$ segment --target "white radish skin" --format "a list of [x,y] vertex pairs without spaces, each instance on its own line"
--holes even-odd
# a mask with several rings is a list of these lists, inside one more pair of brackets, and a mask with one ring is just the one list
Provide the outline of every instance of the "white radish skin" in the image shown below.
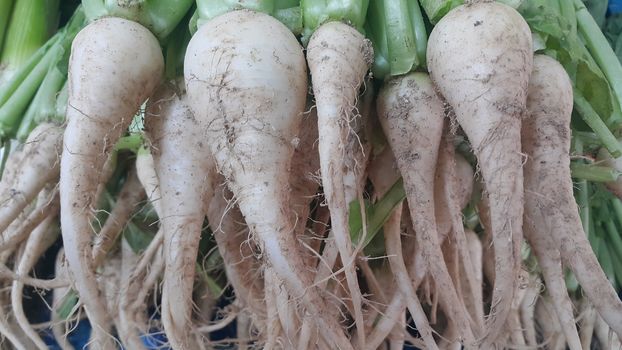
[[512,303],[512,310],[508,318],[506,327],[509,334],[509,339],[512,346],[522,347],[526,347],[526,341],[523,332],[523,328],[521,324],[520,314],[519,310],[524,297],[526,291],[525,284],[529,277],[528,273],[521,269],[520,275],[521,285],[516,293],[515,293],[513,302]]
[[152,155],[162,198],[160,219],[164,235],[164,254],[166,262],[164,281],[162,289],[162,319],[165,331],[172,347],[176,349],[197,349],[199,344],[195,342],[192,323],[192,294],[195,271],[195,266],[201,232],[208,201],[213,195],[213,180],[215,168],[198,121],[187,105],[186,95],[178,97],[172,88],[165,84],[159,87],[151,98],[147,107],[145,122],[146,132],[152,144]]
[[[118,284],[114,287],[117,292],[115,303],[108,305],[111,314],[115,315],[115,325],[121,342],[127,347],[134,349],[145,349],[137,335],[135,325],[128,321],[130,318],[140,318],[140,315],[135,316],[132,314],[128,315],[128,313],[132,313],[136,311],[128,307],[128,299],[133,300],[136,295],[136,290],[131,290],[127,287],[142,276],[138,276],[133,272],[137,270],[141,257],[133,252],[131,247],[125,238],[121,238],[121,271],[120,275],[117,279]],[[109,264],[108,259],[104,264]],[[112,292],[112,289],[106,292]],[[144,277],[141,281],[143,283]]]
[[526,286],[525,294],[520,306],[520,315],[522,327],[523,327],[525,340],[527,345],[534,348],[538,345],[536,337],[536,333],[534,316],[536,303],[538,297],[540,293],[540,279],[531,275]]
[[523,191],[522,186],[522,158],[520,152],[520,132],[521,118],[525,108],[528,83],[532,66],[532,41],[529,27],[519,13],[508,6],[494,2],[483,2],[458,7],[451,11],[434,27],[428,42],[427,61],[431,77],[440,92],[454,109],[459,123],[465,132],[477,157],[491,206],[491,221],[496,263],[492,307],[488,319],[483,347],[488,348],[500,336],[509,313],[519,271],[522,228]]
[[[276,348],[280,340],[282,331],[282,326],[278,314],[278,302],[276,298],[277,293],[276,289],[278,282],[273,278],[276,278],[274,272],[269,268],[264,271],[264,285],[265,289],[264,291],[267,314],[266,325],[266,332],[265,336],[266,342],[263,348],[272,349]],[[279,348],[283,346],[283,344],[279,344]]]
[[[66,329],[67,323],[59,318],[58,309],[63,301],[63,297],[71,290],[67,287],[61,287],[53,289],[53,295],[51,317],[52,326],[51,326],[53,335],[59,346],[63,350],[73,350],[73,347],[69,343],[67,335],[69,333]],[[55,259],[55,276],[66,276],[67,272],[64,255],[64,249],[61,247]]]
[[439,154],[439,158],[436,172],[435,189],[435,212],[440,242],[444,242],[452,227],[456,225],[456,217],[459,224],[462,225],[462,218],[461,211],[470,201],[473,189],[474,170],[465,158],[453,150],[453,145],[449,140],[445,140],[442,144]]
[[566,342],[557,318],[554,316],[554,312],[550,304],[550,300],[540,297],[536,305],[535,313],[538,325],[539,325],[542,336],[547,349],[556,350],[561,350],[566,349]]
[[299,142],[295,149],[291,167],[290,181],[292,192],[292,207],[296,214],[296,226],[295,231],[297,237],[303,236],[305,230],[310,210],[310,204],[317,192],[319,184],[313,177],[318,173],[320,167],[319,158],[318,147],[316,143],[318,139],[318,130],[316,109],[312,109],[309,113],[303,117],[300,129]]
[[[97,279],[99,284],[99,287],[105,300],[108,313],[111,315],[113,325],[116,329],[120,328],[118,309],[119,296],[120,292],[119,286],[121,285],[123,270],[123,256],[127,255],[127,251],[131,249],[124,239],[121,243],[121,247],[108,257],[98,271]],[[92,337],[91,336],[92,341],[95,333],[91,333]],[[115,339],[117,346],[121,344]]]
[[[483,321],[484,317],[483,302],[483,291],[482,287],[483,283],[483,251],[482,244],[477,234],[470,230],[465,230],[465,234],[473,269],[473,273],[476,283],[475,289],[471,291],[473,294],[474,305],[471,305],[470,309],[473,313],[474,318],[479,321]],[[466,263],[461,265],[463,272],[467,267]],[[461,278],[466,279],[466,273],[461,273]],[[468,281],[464,281],[463,285],[467,286]],[[472,169],[469,165],[469,170],[472,171]]]
[[0,193],[4,194],[9,191],[15,180],[15,176],[20,168],[23,152],[23,148],[14,150],[10,153],[7,159],[5,164],[5,168],[0,181]]
[[260,269],[259,262],[254,255],[251,243],[248,238],[249,232],[242,215],[237,207],[229,207],[233,204],[226,199],[232,196],[224,186],[218,186],[213,197],[210,202],[207,214],[220,254],[223,259],[228,282],[232,285],[238,301],[249,308],[254,315],[265,315],[265,309],[262,302],[263,298],[263,287],[259,273]]
[[163,234],[161,229],[152,240],[148,246],[132,271],[130,277],[122,279],[120,286],[120,292],[118,312],[119,321],[119,326],[118,333],[121,340],[128,348],[137,349],[143,349],[144,345],[138,335],[147,333],[149,329],[146,320],[146,308],[145,295],[141,294],[140,291],[149,289],[154,285],[147,278],[148,273],[156,271],[158,275],[163,271],[164,264],[157,264],[156,261],[161,260],[154,257],[162,255],[161,249]]
[[[133,270],[130,278],[124,278],[120,286],[119,310],[118,308],[120,329],[118,329],[119,336],[123,344],[132,349],[143,349],[144,344],[138,335],[147,333],[149,329],[146,318],[147,316],[146,291],[150,290],[155,282],[152,278],[148,278],[153,274],[159,276],[164,268],[162,253],[163,232],[161,226]],[[159,184],[152,155],[147,149],[142,148],[137,152],[136,163],[136,175],[158,216],[162,218],[161,202]]]
[[[427,349],[437,349],[436,343],[432,335],[432,330],[417,296],[412,282],[409,277],[402,253],[401,238],[400,222],[402,211],[402,203],[396,207],[384,226],[386,248],[391,270],[395,276],[399,290],[407,302],[408,308],[426,345]],[[367,349],[374,349],[380,344],[367,344]]]
[[580,314],[579,318],[580,320],[579,324],[581,344],[583,349],[590,349],[592,341],[595,328],[597,313],[590,302],[584,298],[581,302],[579,310],[580,310]]
[[36,207],[31,210],[22,220],[17,220],[12,223],[4,234],[0,246],[0,252],[10,252],[26,239],[35,228],[50,215],[56,213],[59,209],[59,194],[57,189],[53,189],[40,200]]
[[[343,161],[343,192],[346,204],[356,201],[362,202],[365,183],[367,178],[366,171],[371,152],[371,145],[369,141],[371,132],[370,114],[374,95],[370,87],[358,102],[356,109],[360,112],[360,116],[355,116],[348,121],[349,132],[345,138]],[[321,257],[322,264],[315,277],[315,282],[321,281],[328,282],[332,274],[332,279],[340,279],[339,275],[334,275],[332,270],[340,251],[338,241],[335,237],[336,232],[332,226]],[[311,321],[308,316],[303,323],[303,333],[310,334],[307,330]],[[326,216],[331,217],[331,209],[329,204]],[[347,294],[346,299],[352,300],[353,296]],[[356,258],[356,264],[360,265],[360,258]],[[355,307],[356,303],[352,301],[350,308]],[[314,245],[319,249],[320,240]],[[350,289],[346,288],[346,293],[351,294]],[[310,265],[314,267],[316,258]],[[301,341],[305,343],[306,339],[301,337]],[[326,284],[319,284],[320,289]],[[361,256],[360,250],[356,255]],[[358,295],[360,291],[354,291]],[[367,233],[363,230],[362,235]],[[360,337],[356,339],[360,341]]]
[[448,313],[456,325],[464,342],[469,346],[474,344],[475,338],[470,327],[468,314],[464,305],[458,297],[443,258],[436,226],[434,208],[434,179],[444,120],[444,107],[427,75],[420,73],[414,73],[385,83],[377,99],[378,116],[384,131],[394,153],[404,181],[404,186],[421,256],[430,274],[434,279],[441,297],[449,308]]
[[[531,246],[540,266],[547,290],[568,344],[571,350],[581,350],[581,344],[573,313],[572,303],[567,293],[561,257],[558,247],[549,228],[552,223],[547,222],[541,207],[543,203],[539,197],[543,195],[548,196],[547,192],[533,192],[543,188],[538,185],[540,179],[538,170],[545,171],[543,166],[533,166],[534,159],[527,162],[525,169],[525,215],[523,227],[525,236]],[[565,116],[560,122],[569,122],[572,105],[572,89],[563,69],[551,59],[537,54],[534,58],[534,69],[531,80],[527,106],[532,116],[525,118],[523,127],[524,151],[530,155],[537,146],[527,144],[533,142],[544,145],[548,142],[556,141],[543,141],[551,136],[549,132],[539,131],[542,126],[550,128],[554,126],[548,123],[554,116],[547,117],[547,113],[558,113]],[[541,159],[543,165],[552,159]],[[553,78],[554,73],[561,74],[558,78]],[[542,121],[535,121],[536,117],[542,117]],[[563,146],[564,141],[557,138],[552,140],[559,140]],[[549,174],[558,178],[560,174]],[[564,103],[570,104],[563,108]],[[551,81],[543,84],[547,80]]]
[[95,21],[83,28],[73,41],[68,74],[69,94],[67,114],[68,121],[64,136],[64,146],[61,159],[60,191],[61,195],[61,224],[66,256],[76,289],[85,305],[87,314],[97,335],[95,346],[105,349],[116,347],[109,333],[111,324],[94,277],[90,244],[93,231],[90,224],[93,207],[97,201],[96,194],[103,168],[116,141],[128,127],[134,114],[160,81],[164,66],[160,46],[157,40],[147,29],[136,23],[120,18],[109,17]]
[[254,238],[258,240],[260,247],[279,278],[283,279],[292,298],[302,298],[303,305],[321,324],[327,341],[342,349],[350,349],[351,345],[336,320],[329,318],[325,303],[318,289],[312,287],[312,275],[303,265],[301,249],[293,234],[293,215],[289,207],[289,169],[293,152],[292,142],[297,134],[305,105],[307,88],[306,70],[302,49],[291,32],[282,24],[270,16],[250,11],[242,10],[230,12],[213,19],[199,28],[188,45],[184,67],[190,105],[200,122],[219,170],[225,177]]
[[[459,287],[458,292],[464,292],[463,299],[475,323],[474,326],[478,334],[482,332],[484,320],[483,315],[478,313],[478,303],[474,294],[478,288],[474,266],[468,249],[468,245],[462,219],[462,210],[468,203],[471,197],[473,188],[473,170],[467,161],[461,156],[456,153],[451,138],[445,135],[443,139],[439,153],[435,186],[435,213],[437,222],[440,217],[444,217],[443,221],[449,221],[452,238],[456,243],[459,255],[456,260],[456,264],[460,260],[464,273],[460,274],[466,282],[465,288]],[[439,230],[439,241],[444,242],[448,232]],[[436,200],[439,196],[442,200],[440,206]]]
[[618,336],[610,331],[610,328],[600,315],[596,315],[596,320],[594,329],[597,339],[598,339],[602,349],[608,349],[617,350],[622,349],[622,344]]
[[[381,153],[371,159],[367,171],[369,179],[373,185],[374,189],[374,194],[373,198],[376,200],[382,197],[400,177],[397,164],[391,148],[387,145]],[[401,292],[393,293],[392,301],[399,300],[398,304],[393,305],[393,309],[392,314],[385,312],[389,317],[383,318],[381,322],[375,326],[367,340],[367,347],[372,348],[379,346],[384,339],[399,325],[399,319],[392,316],[401,314],[405,315],[406,299]],[[383,229],[388,233],[385,237],[391,237],[391,223],[393,219],[389,218]],[[380,278],[392,275],[389,271],[381,271]],[[381,303],[386,304],[386,298],[382,297]],[[395,261],[399,263],[399,256],[394,256]],[[425,329],[427,321],[420,326]],[[401,231],[399,224],[397,228],[400,233]],[[398,217],[401,219],[401,211]],[[398,215],[393,212],[392,215]]]
[[146,194],[149,201],[150,202],[159,218],[162,218],[161,197],[159,182],[155,169],[153,157],[149,150],[142,148],[137,152],[135,167],[136,165],[136,174]]
[[62,142],[62,128],[50,123],[41,123],[30,134],[21,153],[21,161],[14,174],[7,174],[7,178],[13,178],[12,186],[5,191],[1,192],[0,205],[0,232],[4,232],[8,226],[35,197],[47,183],[58,179],[59,173],[59,158]]
[[[523,228],[525,236],[529,242],[537,259],[549,294],[560,324],[571,350],[581,350],[581,345],[573,314],[572,303],[568,295],[565,282],[560,253],[557,247],[550,236],[550,231],[546,230],[542,227],[538,228],[538,224],[532,222],[526,215]],[[526,194],[526,205],[528,205],[530,194]],[[529,212],[529,208],[526,206],[525,212]],[[535,210],[541,210],[534,207]]]
[[101,264],[121,233],[123,229],[130,219],[139,203],[144,199],[145,193],[136,175],[135,171],[131,170],[128,174],[127,178],[107,219],[99,233],[97,235],[93,247],[93,265],[96,267]]
[[348,287],[352,299],[358,342],[364,345],[365,339],[362,306],[362,298],[356,275],[355,253],[350,239],[348,227],[348,204],[346,196],[346,167],[350,165],[346,155],[350,120],[353,116],[352,109],[355,104],[359,89],[372,62],[373,50],[369,41],[360,33],[353,28],[341,22],[328,22],[319,27],[310,38],[307,50],[307,60],[312,80],[313,90],[317,106],[320,162],[323,188],[331,215],[331,228],[343,263]]
[[[30,271],[44,252],[55,242],[61,232],[53,226],[56,214],[52,214],[45,219],[30,235],[25,245],[15,271],[19,275],[28,275]],[[11,293],[11,304],[17,323],[38,349],[48,349],[48,347],[43,341],[38,333],[33,329],[24,313],[23,306],[23,291],[24,283],[15,279],[12,284]]]
[[[306,226],[311,208],[310,205],[316,194],[320,184],[314,177],[319,173],[320,163],[317,147],[318,133],[317,116],[316,109],[312,108],[310,112],[303,117],[300,129],[299,142],[296,147],[292,161],[290,179],[292,207],[296,215],[294,235],[308,247],[315,247],[322,241],[314,236],[314,232],[306,233]],[[297,342],[291,342],[297,337],[293,334],[301,326],[293,317],[295,301],[289,302],[278,302],[278,311],[281,318],[281,324],[290,342],[289,346],[294,347]],[[312,267],[317,258],[315,253],[318,249],[310,248],[314,251],[305,250],[305,264]],[[288,301],[287,291],[279,287],[279,297],[284,301]],[[284,318],[290,318],[293,322],[286,322]],[[313,323],[312,319],[306,323]]]
[[[10,316],[9,309],[4,307],[0,307],[0,339],[7,340],[12,347],[18,350],[27,349],[31,347],[28,339],[23,339],[21,330],[19,327]],[[8,229],[9,232],[14,231],[16,227],[23,226],[23,221],[31,214],[32,206],[27,206],[23,214],[18,216],[10,225]],[[8,305],[10,302],[10,298],[7,281],[6,281],[0,285],[2,289],[0,293],[0,305]],[[13,249],[0,252],[0,266],[6,266],[8,260],[14,253]]]
[[[553,237],[565,264],[571,268],[587,296],[599,313],[618,335],[622,335],[622,303],[600,266],[584,233],[573,195],[573,185],[570,172],[570,121],[572,109],[572,85],[563,67],[556,61],[546,56],[536,56],[534,63],[534,71],[531,78],[528,101],[529,117],[524,120],[523,133],[523,151],[529,156],[525,166],[525,214],[536,224],[534,228],[542,232],[538,234]],[[572,341],[577,342],[578,337]]]

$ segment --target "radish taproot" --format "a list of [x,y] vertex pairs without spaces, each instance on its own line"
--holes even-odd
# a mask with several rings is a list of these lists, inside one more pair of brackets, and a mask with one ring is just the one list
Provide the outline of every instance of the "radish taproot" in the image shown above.
[[129,221],[137,206],[145,198],[145,192],[141,186],[140,182],[136,175],[136,171],[130,170],[124,184],[119,193],[116,201],[110,213],[103,226],[95,238],[92,250],[93,260],[93,265],[96,267],[100,266],[106,256]]
[[[51,214],[36,227],[30,235],[23,247],[22,253],[16,268],[16,274],[21,275],[28,275],[41,255],[54,243],[60,234],[55,219],[58,213]],[[48,347],[44,342],[39,334],[35,331],[24,313],[23,295],[24,283],[18,280],[14,280],[11,289],[11,303],[14,315],[17,322],[24,332],[38,349],[48,349]]]
[[21,152],[21,160],[14,174],[7,174],[7,182],[11,177],[14,181],[6,191],[1,192],[2,198],[0,208],[0,232],[4,232],[9,225],[19,214],[36,196],[47,183],[58,179],[59,173],[59,158],[62,141],[62,128],[50,123],[42,123],[31,132]]
[[356,255],[350,238],[348,222],[348,204],[345,193],[345,171],[348,161],[345,157],[347,153],[347,138],[350,130],[349,126],[351,119],[355,117],[353,110],[360,87],[371,65],[373,57],[373,50],[369,41],[353,27],[341,22],[332,21],[322,25],[312,34],[307,47],[307,60],[311,76],[314,95],[317,107],[320,163],[322,183],[331,218],[331,228],[343,264],[348,286],[354,307],[354,315],[358,340],[361,344],[365,343],[362,308],[362,297],[356,274]]
[[[476,339],[472,331],[469,316],[463,303],[459,298],[443,259],[434,212],[434,180],[445,116],[443,103],[435,91],[431,81],[427,75],[422,73],[414,73],[386,82],[379,94],[377,105],[379,119],[396,159],[404,181],[404,186],[418,245],[418,251],[446,306],[450,308],[447,315],[454,321],[462,339],[468,346],[473,345]],[[416,259],[412,258],[408,264],[412,266]]]
[[[258,241],[267,262],[284,282],[293,298],[302,298],[302,306],[315,317],[325,330],[323,334],[328,342],[341,349],[350,349],[351,345],[337,321],[330,318],[320,291],[312,286],[312,275],[303,264],[301,248],[293,235],[293,214],[289,208],[289,168],[293,151],[292,142],[297,134],[305,105],[307,88],[306,67],[301,47],[287,27],[268,15],[246,10],[238,10],[221,15],[200,27],[188,45],[184,67],[190,106],[200,121],[219,170],[224,175],[254,238]],[[270,33],[269,41],[265,34]]]
[[[583,229],[573,195],[573,185],[570,172],[570,121],[572,109],[572,86],[567,74],[561,65],[553,59],[545,56],[536,56],[528,98],[528,116],[523,123],[523,150],[528,156],[525,166],[525,211],[538,235],[550,237],[554,240],[554,246],[560,251],[563,262],[573,271],[585,294],[603,318],[618,335],[622,336],[622,302],[600,267]],[[560,280],[556,288],[565,288]],[[579,341],[575,334],[573,342]],[[562,319],[562,324],[571,321]],[[579,349],[580,343],[572,346]],[[551,252],[543,252],[540,256]]]
[[172,346],[179,349],[198,348],[192,324],[192,294],[200,236],[209,199],[213,196],[214,164],[198,119],[194,115],[188,105],[187,95],[177,95],[172,87],[167,84],[162,84],[151,97],[147,106],[145,122],[145,132],[151,143],[154,166],[157,175],[161,197],[161,214],[160,219],[164,236],[163,246],[166,265],[162,291],[162,318],[165,331]]
[[111,334],[111,321],[94,277],[91,248],[93,210],[97,202],[96,193],[100,183],[106,181],[100,177],[102,170],[116,141],[127,128],[141,105],[150,95],[161,79],[164,67],[163,58],[158,40],[145,28],[139,24],[128,20],[112,17],[97,20],[83,28],[73,41],[68,72],[69,96],[67,104],[67,123],[61,160],[60,190],[61,196],[61,225],[66,257],[77,290],[83,303],[94,330],[99,335],[95,338],[98,343],[92,345],[106,348],[115,347]]
[[455,111],[457,120],[468,137],[484,179],[486,192],[490,202],[492,231],[496,263],[492,307],[488,317],[483,347],[487,348],[500,337],[511,308],[512,299],[517,287],[518,273],[520,269],[520,247],[522,239],[523,184],[520,125],[526,102],[528,83],[532,68],[532,42],[530,28],[519,13],[509,6],[500,3],[483,1],[458,7],[451,11],[436,24],[429,38],[427,54],[428,69],[431,77],[440,92]]

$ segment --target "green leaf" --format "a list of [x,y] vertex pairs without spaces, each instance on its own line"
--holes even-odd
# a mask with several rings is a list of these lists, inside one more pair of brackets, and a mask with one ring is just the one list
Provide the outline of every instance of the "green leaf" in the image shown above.
[[129,1],[107,0],[82,0],[83,5],[88,19],[92,20],[106,16],[113,16],[123,18],[137,22],[146,27],[161,41],[165,40],[174,29],[182,20],[194,4],[194,0],[139,0]]
[[[405,199],[406,196],[401,177],[380,200],[373,204],[366,200],[364,204],[367,222],[367,230],[365,238],[363,242],[363,247],[367,247],[381,229],[395,207]],[[354,244],[359,244],[364,235],[363,226],[363,221],[361,213],[361,209],[359,201],[355,200],[349,204],[350,211],[349,220],[349,224],[351,239]]]
[[464,0],[420,0],[421,5],[428,17],[431,23],[435,24],[443,17],[452,9],[464,3]]
[[126,240],[134,253],[138,254],[145,250],[153,238],[154,237],[152,234],[145,232],[141,230],[133,223],[129,222],[124,230],[123,235]]
[[315,30],[324,23],[330,21],[341,21],[350,25],[362,32],[364,26],[369,3],[369,0],[301,0],[300,4],[303,18],[303,42],[307,42]]
[[589,53],[577,35],[573,33],[573,23],[562,15],[558,6],[554,6],[550,0],[525,0],[518,9],[533,31],[539,34],[544,38],[547,49],[545,53],[555,58],[563,65],[577,89],[597,113],[605,122],[611,119],[614,111],[614,99],[608,82],[601,70],[591,57]]
[[64,296],[59,307],[56,312],[60,320],[66,320],[70,318],[75,310],[75,307],[78,302],[79,298],[77,292],[72,289]]

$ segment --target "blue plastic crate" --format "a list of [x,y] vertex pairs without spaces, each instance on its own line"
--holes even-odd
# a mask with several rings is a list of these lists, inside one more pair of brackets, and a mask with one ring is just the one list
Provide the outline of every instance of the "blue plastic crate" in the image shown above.
[[622,13],[622,0],[609,0],[608,6],[608,10],[609,14],[615,14]]

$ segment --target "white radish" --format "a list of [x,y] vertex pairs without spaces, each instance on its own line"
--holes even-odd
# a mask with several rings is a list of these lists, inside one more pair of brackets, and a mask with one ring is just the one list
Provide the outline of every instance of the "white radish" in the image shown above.
[[[455,243],[459,253],[456,263],[460,260],[464,273],[459,275],[466,281],[465,288],[459,287],[458,292],[464,292],[463,299],[475,323],[475,329],[480,333],[484,323],[483,315],[478,310],[478,302],[475,295],[479,287],[475,275],[476,271],[471,258],[462,219],[462,210],[468,203],[471,197],[473,189],[473,171],[469,163],[463,157],[456,153],[451,137],[446,134],[443,139],[439,153],[435,185],[435,214],[439,231],[439,241],[444,242],[448,232]],[[439,217],[443,225],[439,225]],[[449,222],[449,232],[447,226]]]
[[371,44],[364,36],[351,26],[340,22],[329,22],[320,26],[312,35],[307,46],[307,59],[312,80],[314,97],[317,105],[320,161],[323,188],[331,216],[331,228],[343,265],[354,308],[354,316],[359,344],[365,344],[364,324],[362,310],[362,298],[356,274],[356,255],[350,239],[348,221],[348,212],[349,204],[346,197],[346,167],[351,166],[346,156],[348,154],[347,141],[351,119],[356,116],[353,111],[360,87],[372,63],[373,51]]
[[0,232],[4,232],[8,226],[19,214],[36,196],[47,183],[58,179],[59,173],[59,158],[62,142],[62,128],[50,123],[41,123],[30,134],[21,153],[21,161],[13,174],[7,174],[7,179],[14,178],[11,187],[0,193]]
[[162,200],[160,219],[164,236],[164,253],[166,264],[162,293],[162,321],[169,341],[173,348],[186,349],[190,348],[197,349],[199,344],[194,337],[192,322],[192,294],[200,237],[209,198],[213,196],[214,165],[203,133],[199,122],[187,105],[187,95],[178,96],[171,87],[163,83],[151,97],[147,107],[145,122],[146,134],[152,143],[152,152]]
[[[444,122],[444,107],[428,76],[422,73],[413,73],[387,82],[380,92],[377,103],[378,115],[385,134],[394,153],[404,181],[404,186],[412,219],[417,237],[418,251],[428,271],[434,280],[441,297],[449,308],[448,313],[456,325],[463,341],[469,346],[476,342],[469,321],[469,316],[464,305],[458,296],[444,261],[437,231],[434,208],[434,183],[437,160]],[[410,267],[416,259],[411,258]]]
[[64,145],[61,160],[60,188],[61,196],[61,225],[66,257],[77,290],[94,330],[97,334],[95,346],[110,348],[115,346],[110,332],[111,322],[94,277],[91,248],[93,208],[96,204],[99,184],[106,181],[102,178],[104,166],[116,141],[128,127],[134,115],[160,81],[164,66],[160,45],[154,35],[138,23],[114,17],[108,17],[94,21],[81,30],[73,41],[69,65],[68,80],[67,124],[64,136]]
[[457,120],[467,136],[477,158],[491,206],[491,229],[496,260],[492,307],[487,320],[485,337],[482,346],[487,349],[499,338],[510,311],[520,268],[520,246],[522,242],[523,191],[521,143],[520,134],[521,119],[525,109],[528,83],[532,68],[532,41],[529,26],[518,12],[509,6],[495,2],[484,1],[457,7],[441,19],[434,28],[428,40],[427,61],[430,75],[440,92],[455,111]]
[[259,260],[254,256],[252,244],[248,239],[249,230],[245,223],[242,215],[237,207],[227,200],[231,195],[224,186],[219,186],[210,202],[207,215],[220,254],[223,260],[228,282],[232,285],[238,301],[243,305],[248,307],[253,314],[258,315],[266,314],[262,303],[263,295],[263,289],[262,280],[259,275],[260,271]]
[[185,62],[185,75],[190,104],[203,129],[219,170],[225,177],[254,238],[258,241],[268,263],[284,282],[292,298],[302,298],[304,308],[313,315],[325,330],[323,334],[327,341],[342,349],[350,349],[351,345],[340,326],[330,315],[320,291],[312,286],[312,275],[304,266],[300,247],[294,236],[293,214],[289,208],[289,168],[293,151],[292,142],[297,134],[305,104],[307,88],[306,71],[302,49],[294,36],[284,25],[268,15],[245,10],[227,13],[211,20],[198,29],[188,45]]
[[[523,150],[528,156],[525,166],[525,212],[538,236],[552,238],[554,242],[553,247],[539,254],[539,258],[556,254],[554,248],[559,249],[563,262],[572,269],[584,292],[599,313],[618,335],[622,337],[622,302],[601,268],[583,230],[578,210],[573,195],[573,185],[570,172],[570,122],[573,105],[572,87],[569,77],[561,65],[553,59],[539,54],[534,61],[534,70],[531,78],[528,102],[529,116],[523,121]],[[566,293],[560,272],[557,266],[557,284],[553,287],[545,277],[547,287],[558,289],[551,291],[559,297],[560,293]],[[573,348],[580,348],[580,341],[575,330],[572,341]],[[574,320],[561,319],[561,323],[573,324]],[[572,313],[564,317],[572,317]]]

